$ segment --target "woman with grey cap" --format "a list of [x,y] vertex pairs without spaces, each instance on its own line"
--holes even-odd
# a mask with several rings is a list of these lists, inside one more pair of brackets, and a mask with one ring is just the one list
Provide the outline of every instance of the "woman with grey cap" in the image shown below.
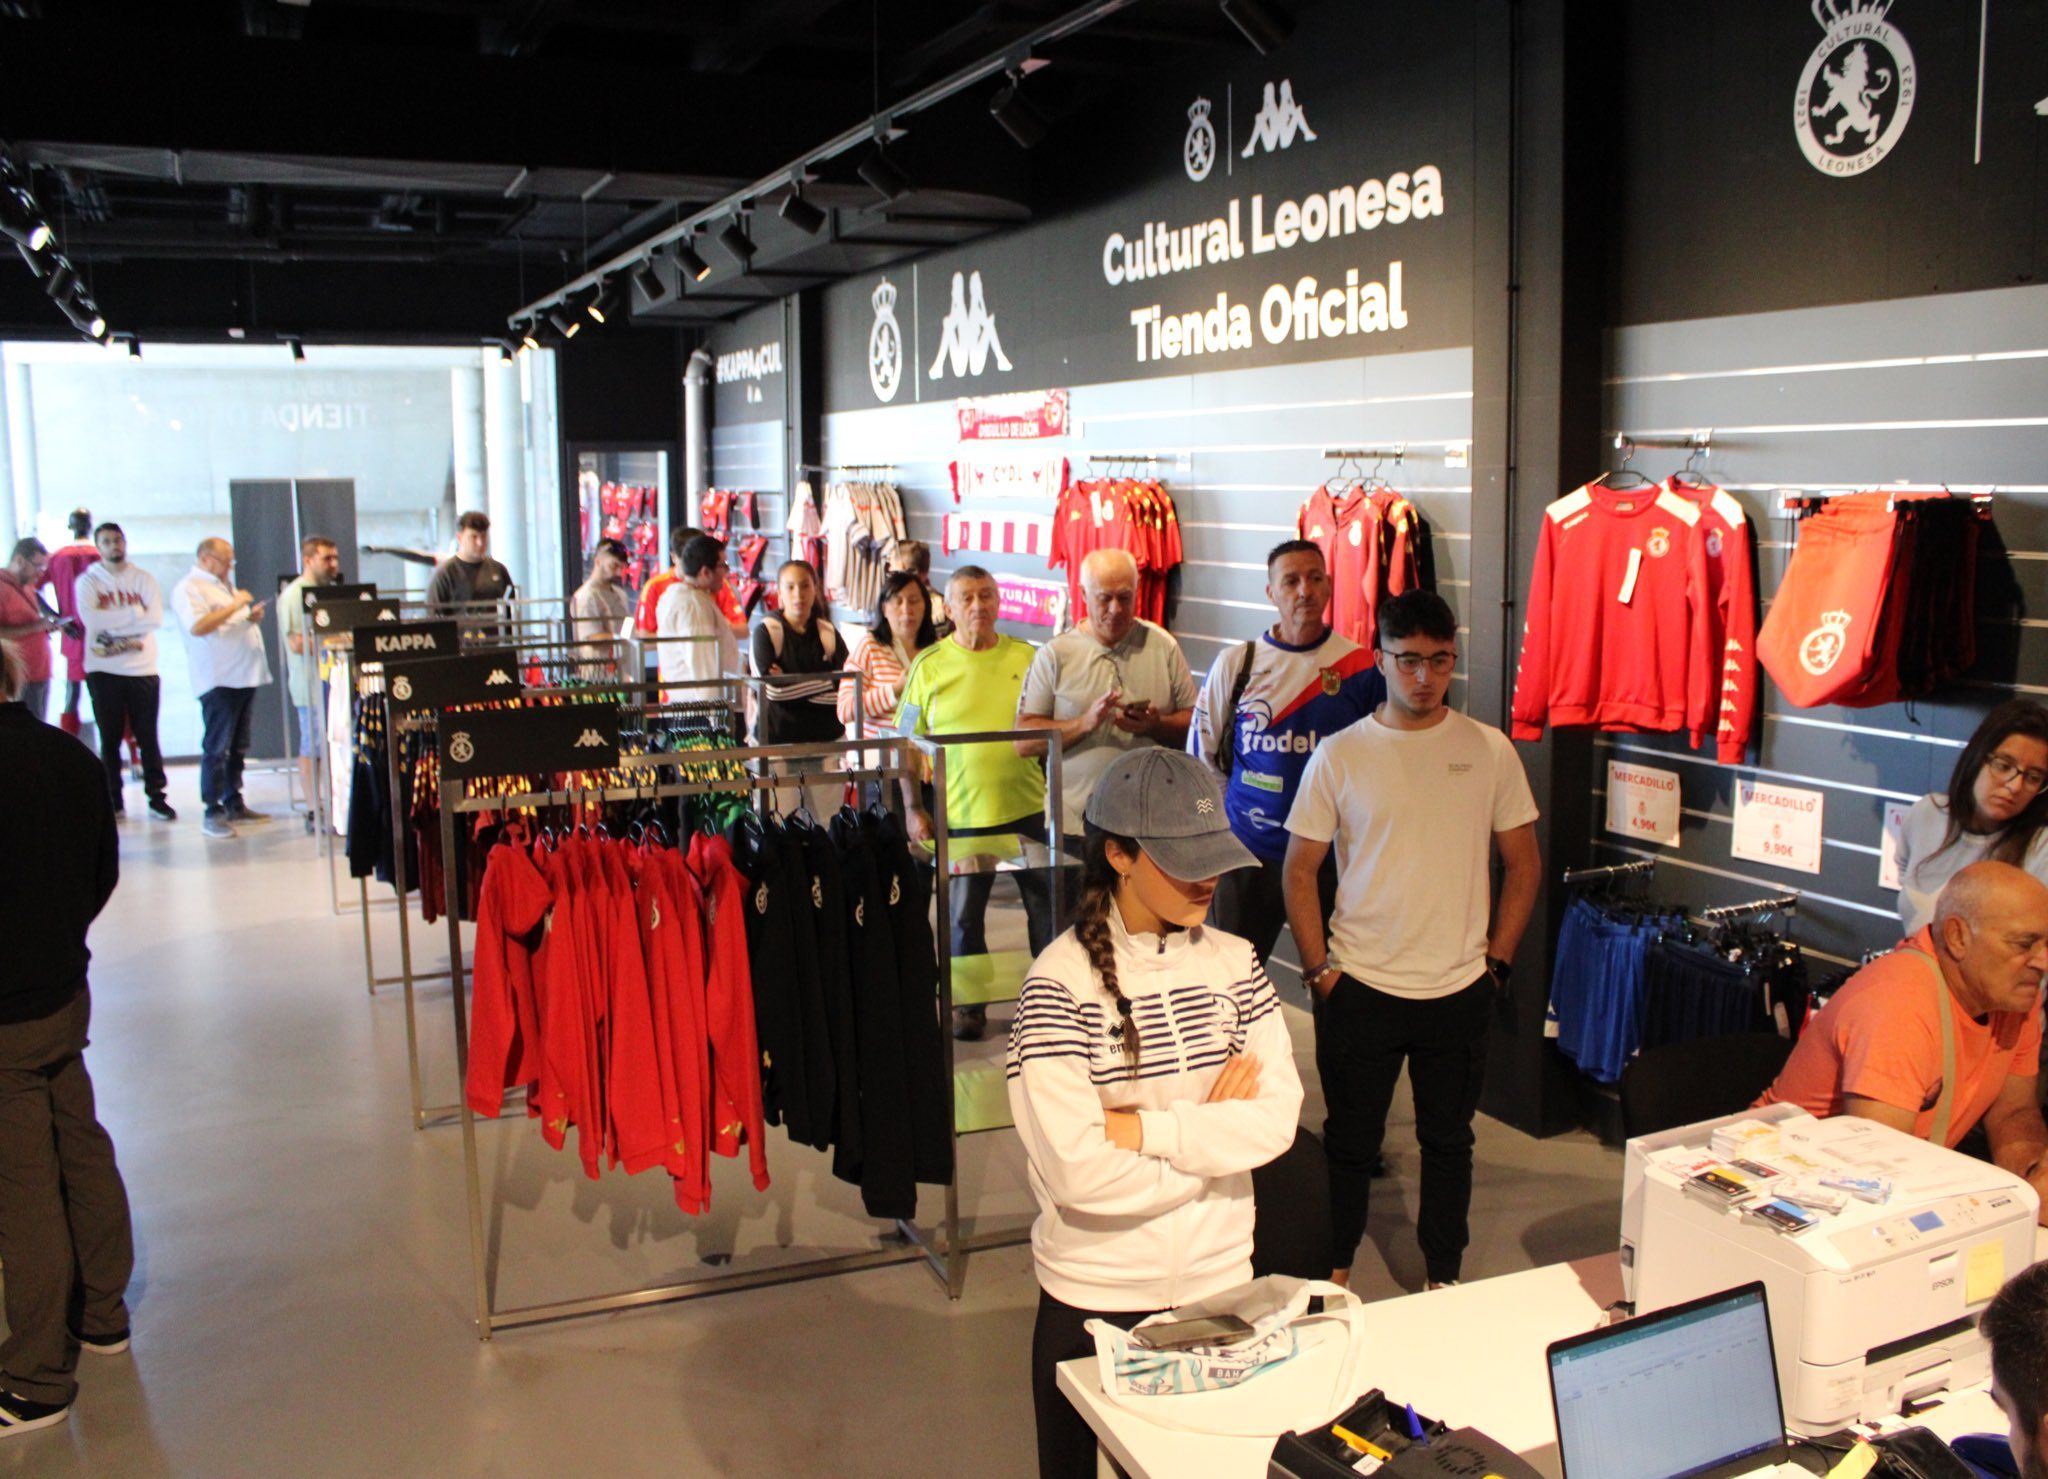
[[1294,1140],[1303,1094],[1277,998],[1249,942],[1203,924],[1219,875],[1257,862],[1230,830],[1215,772],[1181,751],[1152,747],[1118,758],[1106,772],[1085,808],[1085,859],[1075,924],[1038,956],[1021,990],[1008,1048],[1008,1092],[1039,1210],[1031,1238],[1041,1295],[1033,1343],[1033,1379],[1041,1476],[1093,1475],[1095,1443],[1085,1423],[1056,1387],[1056,1364],[1094,1352],[1083,1322],[1100,1317],[1126,1329],[1147,1315],[1212,1295],[1251,1279],[1254,1215],[1251,1171],[1283,1154]]

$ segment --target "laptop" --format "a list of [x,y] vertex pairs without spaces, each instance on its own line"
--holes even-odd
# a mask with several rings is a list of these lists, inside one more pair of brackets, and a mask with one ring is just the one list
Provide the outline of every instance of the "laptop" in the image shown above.
[[1809,1475],[1810,1471],[1790,1462],[1764,1284],[1752,1283],[1550,1344],[1547,1357],[1563,1474],[1570,1479],[1729,1479],[1733,1476]]

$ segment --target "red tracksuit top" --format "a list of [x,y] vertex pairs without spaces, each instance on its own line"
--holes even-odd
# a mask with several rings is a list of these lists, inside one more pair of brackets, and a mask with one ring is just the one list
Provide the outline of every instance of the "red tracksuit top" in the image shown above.
[[708,1208],[708,1150],[711,1120],[708,1046],[705,1031],[700,906],[695,885],[675,853],[667,848],[648,848],[637,855],[641,885],[639,915],[648,963],[657,1061],[662,1074],[671,1138],[663,1164],[672,1176],[676,1205],[693,1216]]
[[547,880],[523,848],[507,842],[492,849],[485,870],[472,971],[469,1059],[465,1093],[474,1113],[495,1118],[502,1110],[504,1091],[515,1084],[531,1084],[536,1075],[539,1042],[535,998],[535,957],[552,897]]
[[[1725,763],[1742,764],[1753,734],[1757,707],[1757,617],[1749,522],[1740,504],[1724,490],[1706,485],[1689,485],[1670,480],[1667,489],[1700,505],[1709,594],[1709,652],[1719,654],[1717,714],[1714,723],[1718,759]],[[1703,742],[1704,734],[1694,730],[1690,740],[1696,748]]]
[[1337,632],[1371,651],[1377,645],[1373,621],[1378,586],[1379,550],[1379,519],[1364,488],[1355,486],[1339,497],[1322,487],[1313,492],[1298,513],[1297,528],[1301,537],[1319,545],[1334,588],[1326,622]]
[[760,1055],[756,1035],[742,900],[746,883],[733,864],[730,846],[723,838],[698,834],[691,839],[687,863],[706,899],[707,1020],[714,1091],[714,1147],[719,1155],[737,1156],[740,1140],[746,1140],[755,1187],[764,1190],[770,1185],[765,1157]]
[[633,1174],[666,1163],[672,1143],[664,1107],[663,1079],[659,1069],[649,981],[638,922],[639,905],[620,845],[610,842],[589,843],[593,877],[602,881],[606,906],[604,944],[606,1102],[611,1163]]
[[1708,578],[1700,507],[1657,486],[1617,491],[1594,482],[1554,502],[1545,511],[1527,606],[1510,735],[1517,740],[1539,740],[1545,723],[1630,731],[1706,731],[1713,713],[1718,664],[1712,661]]

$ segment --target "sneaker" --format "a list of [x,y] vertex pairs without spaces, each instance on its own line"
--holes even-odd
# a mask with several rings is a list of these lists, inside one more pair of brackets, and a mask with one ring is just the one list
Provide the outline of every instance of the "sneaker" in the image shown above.
[[961,1041],[980,1041],[986,1029],[987,1011],[985,1005],[955,1007],[952,1032],[955,1039]]
[[272,819],[269,814],[257,811],[248,807],[245,802],[238,802],[227,810],[226,815],[230,821],[244,823],[266,823]]
[[238,835],[234,828],[230,825],[224,813],[209,811],[204,816],[202,822],[202,833],[209,838],[226,839],[233,838]]
[[1426,1290],[1431,1291],[1448,1288],[1459,1287],[1462,1281],[1457,1279],[1449,1280],[1429,1280],[1426,1284]]
[[82,1351],[88,1354],[103,1356],[117,1355],[129,1351],[131,1343],[131,1332],[125,1328],[120,1331],[108,1334],[95,1336],[79,1335],[77,1339]]
[[316,814],[312,811],[307,811],[304,815],[304,827],[307,834],[312,835],[316,833],[317,827]]
[[148,810],[151,815],[166,821],[176,821],[178,813],[165,799],[153,799],[148,804]]
[[70,1404],[49,1404],[32,1402],[0,1389],[0,1440],[25,1432],[53,1426],[64,1421],[70,1411]]

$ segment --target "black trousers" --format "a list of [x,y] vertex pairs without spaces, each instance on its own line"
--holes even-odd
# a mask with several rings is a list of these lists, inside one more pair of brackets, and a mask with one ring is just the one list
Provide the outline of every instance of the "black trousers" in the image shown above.
[[92,701],[101,757],[114,807],[121,810],[123,785],[121,749],[124,732],[132,731],[143,769],[145,794],[151,801],[165,801],[167,783],[158,738],[160,683],[159,677],[90,672],[86,680]]
[[[1251,941],[1262,965],[1270,958],[1287,916],[1283,882],[1284,863],[1261,861],[1258,867],[1233,870],[1219,877],[1207,921],[1219,929]],[[1322,917],[1326,923],[1333,912],[1337,883],[1334,849],[1327,853],[1318,878]]]
[[237,810],[243,802],[242,781],[245,758],[252,741],[253,702],[256,688],[219,686],[200,694],[203,723],[200,780],[201,799],[208,811]]
[[[997,874],[990,872],[955,876],[949,883],[951,953],[954,958],[987,954],[985,916]],[[1022,869],[1010,874],[1016,881],[1026,915],[1029,946],[1034,956],[1045,950],[1060,927],[1054,919],[1050,869]],[[977,827],[949,829],[949,838],[962,839],[1013,833],[1043,837],[1044,822],[1035,814],[1010,823]]]
[[1430,1281],[1459,1279],[1463,1252],[1468,1243],[1474,1137],[1472,1123],[1480,1097],[1495,987],[1484,973],[1475,983],[1445,998],[1413,999],[1377,990],[1345,974],[1315,1006],[1316,1059],[1327,1108],[1323,1139],[1330,1165],[1334,1268],[1349,1268],[1367,1225],[1373,1169],[1380,1155],[1389,1110],[1403,1064],[1408,1067],[1422,1166],[1417,1234]]
[[1083,1328],[1085,1320],[1100,1318],[1127,1330],[1155,1311],[1091,1311],[1070,1306],[1042,1290],[1033,1334],[1032,1377],[1040,1479],[1095,1479],[1097,1441],[1087,1422],[1057,1386],[1057,1369],[1062,1362],[1095,1354],[1094,1338]]

